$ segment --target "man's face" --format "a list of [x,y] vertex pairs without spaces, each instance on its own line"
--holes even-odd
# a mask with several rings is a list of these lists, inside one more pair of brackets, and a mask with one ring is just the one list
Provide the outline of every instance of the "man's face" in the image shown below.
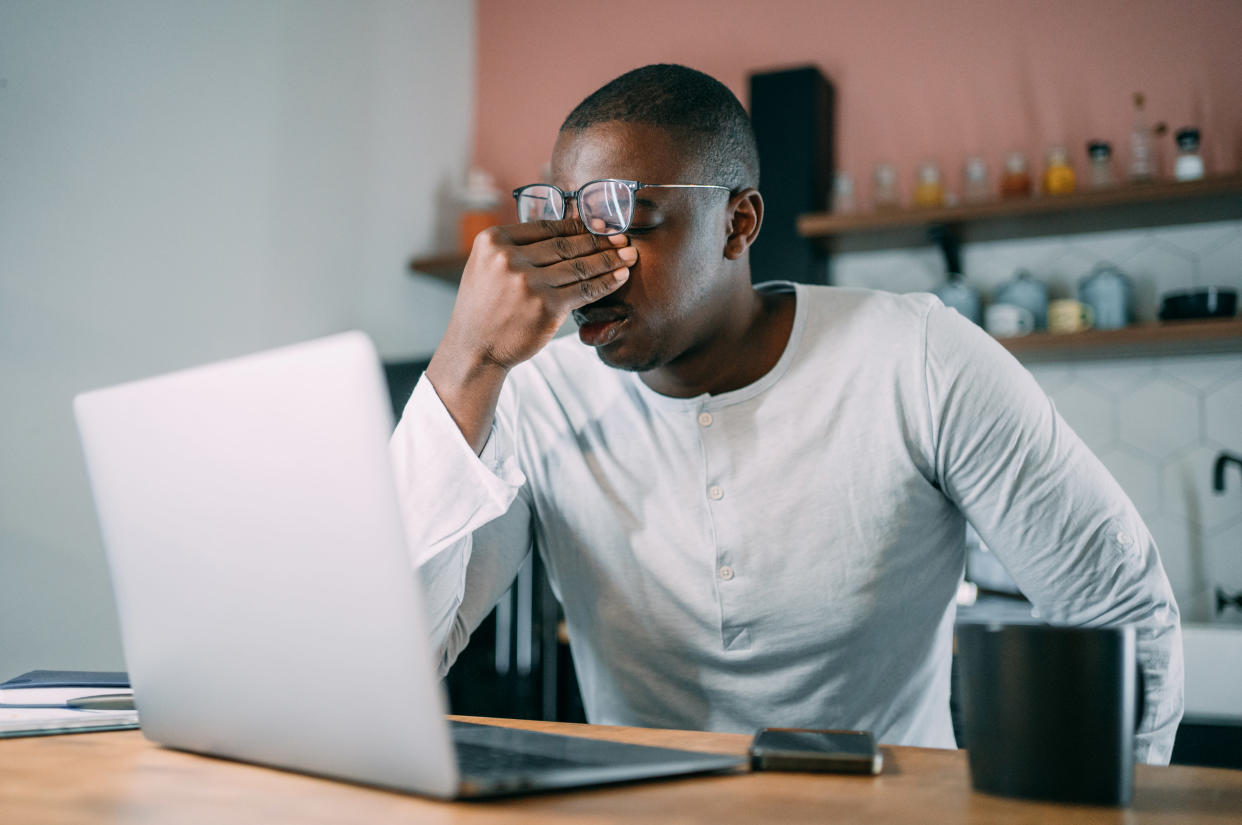
[[[640,255],[625,286],[601,300],[575,312],[583,342],[595,346],[601,360],[615,368],[643,372],[665,366],[702,342],[711,332],[712,321],[721,310],[731,287],[723,272],[729,194],[723,190],[643,189],[638,190],[633,222],[626,234]],[[617,178],[655,184],[685,183],[718,185],[722,181],[702,180],[690,152],[679,146],[671,135],[656,126],[613,121],[559,135],[552,156],[553,183],[569,192],[594,179]],[[592,322],[623,320],[601,339],[591,336]]]

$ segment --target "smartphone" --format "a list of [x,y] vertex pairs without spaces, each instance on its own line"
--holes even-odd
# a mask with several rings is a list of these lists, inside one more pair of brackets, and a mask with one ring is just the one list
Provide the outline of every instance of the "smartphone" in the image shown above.
[[753,770],[860,773],[874,775],[880,773],[883,759],[870,732],[862,731],[802,729],[788,728],[763,728],[754,736],[749,753]]

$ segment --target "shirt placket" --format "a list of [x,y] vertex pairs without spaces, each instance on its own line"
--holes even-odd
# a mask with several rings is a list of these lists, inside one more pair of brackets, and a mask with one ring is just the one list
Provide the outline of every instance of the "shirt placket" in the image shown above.
[[728,440],[721,411],[699,410],[696,418],[704,459],[704,473],[703,486],[713,539],[715,588],[720,616],[721,643],[724,650],[744,650],[750,647],[749,631],[740,618],[739,608],[742,599],[746,571],[739,569],[729,539],[736,532],[727,528],[735,509],[730,497],[729,480],[726,469],[729,465],[726,456]]

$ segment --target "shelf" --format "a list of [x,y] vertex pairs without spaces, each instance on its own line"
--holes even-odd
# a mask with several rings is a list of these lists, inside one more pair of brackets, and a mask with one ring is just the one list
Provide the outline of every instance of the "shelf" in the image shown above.
[[1091,330],[1083,332],[1062,334],[1036,333],[1026,336],[997,339],[1023,362],[1159,356],[1237,352],[1242,352],[1242,318],[1226,318],[1144,323],[1116,330]]
[[1066,195],[1054,195],[1008,200],[991,200],[986,203],[896,210],[885,212],[858,212],[846,215],[826,214],[802,215],[797,222],[797,231],[803,237],[826,237],[916,226],[924,227],[947,224],[966,224],[970,222],[1088,210],[1107,209],[1111,207],[1147,205],[1234,195],[1242,199],[1242,174],[1187,181],[1166,181],[1150,184],[1126,184],[1107,189],[1086,190]]
[[419,257],[410,261],[408,267],[410,271],[430,276],[450,283],[455,286],[460,283],[462,273],[468,256],[464,254],[453,253],[443,255]]
[[962,223],[1008,217],[1070,212],[1079,210],[1198,199],[1208,196],[1235,195],[1242,197],[1242,174],[1207,178],[1197,181],[1121,185],[1106,189],[1080,191],[1066,195],[990,201],[984,203],[947,207],[896,210],[889,212],[843,214],[808,214],[798,219],[798,232],[805,237],[820,237],[901,227]]
[[951,207],[921,208],[851,214],[811,213],[800,216],[796,225],[801,236],[819,241],[834,253],[876,250],[939,244],[945,253],[947,269],[960,272],[959,243],[1106,231],[1242,218],[1242,174],[1230,174],[1189,182],[1168,181],[1146,184],[1125,184],[1105,189],[1086,190],[1066,195],[992,201]]

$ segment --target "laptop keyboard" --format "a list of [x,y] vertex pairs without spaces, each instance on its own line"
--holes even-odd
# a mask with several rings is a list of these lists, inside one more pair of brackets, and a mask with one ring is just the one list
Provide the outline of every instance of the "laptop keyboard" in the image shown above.
[[463,775],[493,775],[503,773],[521,773],[555,769],[573,769],[591,766],[591,763],[582,762],[488,746],[457,742],[455,746],[460,770]]

